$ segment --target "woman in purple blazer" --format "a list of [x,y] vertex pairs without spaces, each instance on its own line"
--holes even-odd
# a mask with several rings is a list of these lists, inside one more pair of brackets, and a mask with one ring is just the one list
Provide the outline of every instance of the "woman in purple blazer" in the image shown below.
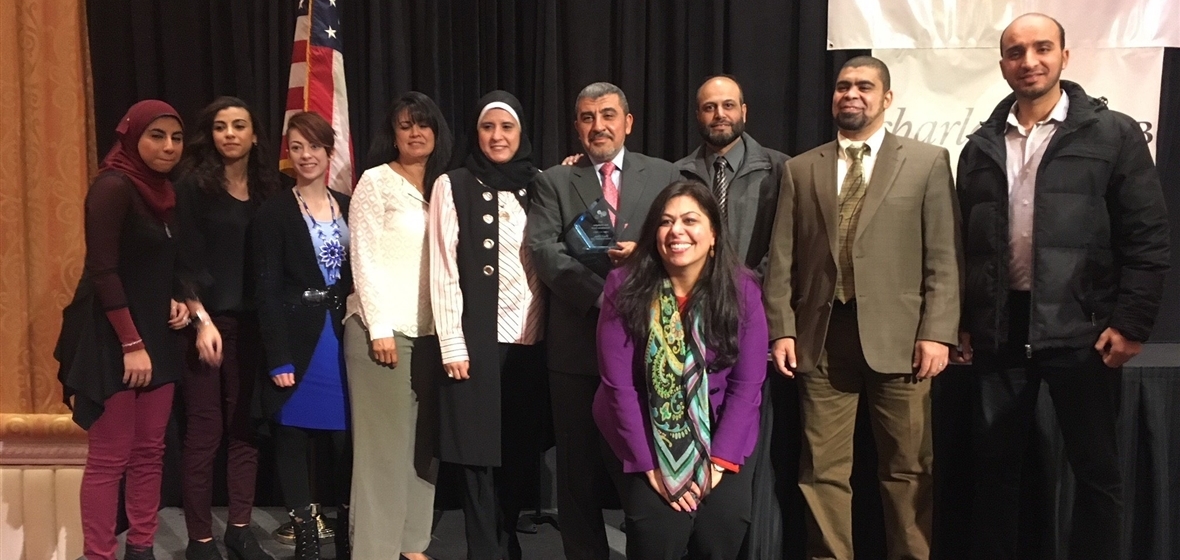
[[652,204],[635,250],[624,266],[607,276],[597,334],[601,382],[594,403],[594,418],[622,469],[616,481],[626,516],[628,558],[679,560],[684,557],[718,559],[736,558],[749,525],[752,489],[750,476],[740,468],[753,449],[758,435],[760,395],[766,371],[768,333],[759,285],[753,274],[741,265],[729,245],[717,202],[704,184],[681,180],[666,187]]

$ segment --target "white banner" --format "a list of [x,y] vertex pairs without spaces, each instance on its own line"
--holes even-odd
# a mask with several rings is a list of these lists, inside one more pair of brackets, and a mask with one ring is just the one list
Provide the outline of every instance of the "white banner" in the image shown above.
[[[959,154],[967,138],[1011,91],[1001,75],[997,49],[926,49],[874,50],[873,55],[885,62],[890,69],[893,97],[892,107],[886,112],[886,129],[895,134],[942,146],[950,150],[952,169],[956,166]],[[1153,157],[1155,153],[1161,83],[1163,48],[1138,49],[1072,49],[1068,66],[1061,78],[1079,83],[1091,97],[1106,97],[1110,108],[1127,114],[1140,123]]]
[[1066,30],[1066,48],[1143,47],[1180,47],[1180,0],[1009,0],[1005,1],[959,0],[828,0],[828,49],[979,48],[992,48],[998,51],[1000,33],[1016,17],[1027,12],[1041,12],[1056,18]]

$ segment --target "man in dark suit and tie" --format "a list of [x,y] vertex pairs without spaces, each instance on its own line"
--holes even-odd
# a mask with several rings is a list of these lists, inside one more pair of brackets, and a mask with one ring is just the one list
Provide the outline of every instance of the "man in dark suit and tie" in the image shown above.
[[587,156],[571,166],[554,166],[538,176],[529,211],[527,239],[536,270],[550,291],[546,337],[550,386],[557,451],[557,497],[564,551],[568,559],[606,560],[610,555],[602,514],[602,488],[611,488],[602,452],[601,436],[592,418],[592,403],[600,381],[595,340],[604,276],[571,254],[563,239],[572,221],[601,199],[614,210],[610,215],[619,244],[608,253],[612,264],[618,264],[632,251],[651,203],[660,191],[679,177],[671,163],[626,150],[623,145],[634,124],[624,92],[611,83],[599,82],[588,85],[579,93],[575,106],[575,127]]
[[764,292],[776,366],[785,375],[798,377],[804,432],[799,484],[808,508],[808,558],[849,559],[853,558],[851,518],[853,435],[859,398],[867,399],[879,457],[879,472],[889,559],[929,559],[932,522],[932,455],[929,380],[946,368],[950,346],[957,344],[960,307],[958,215],[947,150],[888,133],[884,129],[884,112],[892,100],[888,69],[879,59],[865,56],[850,59],[840,71],[831,107],[839,130],[838,139],[788,161],[778,202]]
[[783,165],[790,158],[784,153],[764,147],[745,132],[747,109],[741,87],[733,77],[721,75],[708,78],[698,89],[696,115],[703,144],[674,165],[684,178],[700,181],[711,188],[718,201],[735,249],[748,267],[763,275]]

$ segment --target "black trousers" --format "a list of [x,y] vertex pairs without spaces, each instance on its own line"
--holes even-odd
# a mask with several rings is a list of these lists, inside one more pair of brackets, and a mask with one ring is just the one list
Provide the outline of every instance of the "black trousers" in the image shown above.
[[501,467],[463,465],[465,531],[469,560],[521,559],[522,552],[515,528],[520,513],[531,496],[536,494],[544,417],[543,401],[545,380],[544,354],[541,345],[500,344],[501,404]]
[[626,553],[628,558],[651,560],[733,560],[737,558],[750,525],[752,494],[752,475],[750,469],[743,468],[737,473],[726,473],[719,484],[705,497],[696,512],[677,512],[650,485],[644,473],[623,474],[620,463],[615,477],[625,513],[627,538]]
[[1068,559],[1110,560],[1120,557],[1123,502],[1117,440],[1117,422],[1120,402],[1121,370],[1106,367],[1093,347],[1039,350],[1028,355],[1026,349],[1029,319],[1029,292],[1011,292],[1009,311],[1009,343],[999,350],[975,348],[975,393],[973,416],[974,456],[977,473],[972,518],[972,559],[977,560],[1004,560],[1017,558],[1021,472],[1031,429],[1035,422],[1034,410],[1042,380],[1047,384],[1062,433],[1065,453],[1077,481]]
[[556,446],[557,466],[557,499],[564,554],[568,560],[607,560],[610,556],[602,510],[616,500],[609,495],[615,491],[606,467],[601,447],[603,440],[592,416],[593,399],[600,382],[600,377],[550,371],[549,378]]
[[309,463],[310,442],[314,439],[321,438],[329,440],[331,451],[333,479],[335,485],[330,495],[336,496],[340,506],[346,503],[350,494],[352,469],[352,459],[351,440],[349,432],[342,430],[316,430],[280,425],[276,423],[273,427],[275,451],[275,464],[281,490],[287,509],[303,508],[315,501],[312,496]]

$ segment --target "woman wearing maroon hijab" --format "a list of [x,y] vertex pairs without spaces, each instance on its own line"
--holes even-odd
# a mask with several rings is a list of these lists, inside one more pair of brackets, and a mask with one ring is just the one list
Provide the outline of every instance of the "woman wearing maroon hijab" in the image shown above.
[[63,328],[55,355],[61,363],[59,374],[66,402],[72,406],[75,421],[88,432],[89,449],[80,494],[85,559],[90,560],[116,559],[116,523],[120,482],[126,475],[125,508],[129,524],[125,559],[151,559],[160,493],[165,429],[171,409],[174,385],[181,373],[178,339],[173,331],[188,325],[187,309],[174,300],[176,247],[173,214],[175,195],[167,175],[180,159],[183,145],[182,121],[176,111],[163,101],[149,100],[134,104],[117,127],[118,141],[100,166],[100,173],[88,190],[85,203],[85,266],[74,300],[63,314]]

